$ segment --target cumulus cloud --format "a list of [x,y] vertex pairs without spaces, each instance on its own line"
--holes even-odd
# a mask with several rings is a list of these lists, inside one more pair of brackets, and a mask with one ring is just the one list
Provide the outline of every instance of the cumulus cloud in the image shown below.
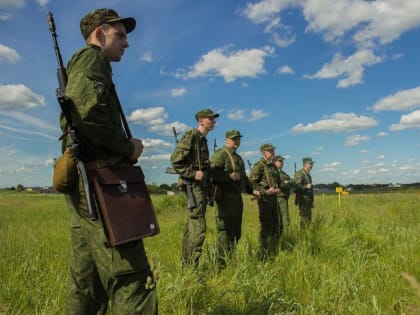
[[316,73],[312,75],[304,75],[305,78],[312,79],[320,79],[343,78],[338,81],[337,86],[339,88],[345,88],[362,83],[363,81],[364,67],[371,66],[381,61],[380,57],[376,56],[372,50],[359,50],[348,58],[344,58],[340,53],[336,53],[332,61],[323,65],[323,67]]
[[323,171],[330,172],[338,171],[339,169],[339,167],[341,163],[339,162],[333,162],[325,164],[324,165]]
[[168,116],[163,106],[158,106],[145,109],[138,109],[134,110],[131,114],[127,116],[127,120],[134,123],[134,124],[143,125],[151,132],[155,132],[162,135],[173,135],[173,131],[172,128],[175,127],[177,131],[182,132],[189,128],[187,125],[178,121],[172,122],[167,122]]
[[145,148],[148,149],[154,149],[169,148],[173,147],[173,144],[170,143],[160,139],[143,139],[142,141]]
[[224,47],[215,49],[202,56],[197,63],[190,67],[189,72],[182,69],[177,71],[176,77],[179,78],[185,79],[201,77],[208,77],[221,76],[227,83],[232,82],[239,78],[254,78],[265,73],[266,71],[264,67],[265,62],[265,58],[272,56],[274,53],[274,48],[268,46],[258,49],[258,48],[233,51],[229,45]]
[[20,61],[21,57],[17,52],[17,51],[12,48],[8,47],[4,45],[0,44],[0,63],[9,63],[14,64]]
[[1,1],[0,2],[0,9],[21,8],[25,5],[25,1],[23,0],[3,0]]
[[277,71],[278,74],[294,74],[294,70],[289,66],[287,65],[280,67]]
[[417,13],[420,9],[420,1],[404,1],[386,0],[376,1],[354,0],[338,0],[332,1],[328,0],[306,1],[284,0],[263,0],[254,2],[249,2],[239,13],[254,23],[264,25],[264,32],[279,36],[279,30],[286,29],[289,34],[288,38],[296,38],[289,35],[294,32],[282,21],[282,15],[287,14],[294,9],[301,11],[306,23],[306,31],[321,35],[325,42],[335,44],[343,41],[350,42],[356,50],[351,56],[343,57],[341,53],[337,53],[331,61],[315,74],[307,77],[314,79],[340,79],[336,87],[343,88],[362,83],[365,68],[385,60],[375,53],[382,47],[393,42],[406,32],[420,26],[420,17]]
[[150,63],[153,62],[153,57],[151,52],[146,52],[142,54],[141,59],[142,61]]
[[174,97],[178,97],[182,96],[187,93],[187,89],[184,87],[178,87],[180,88],[175,88],[171,90],[171,96]]
[[235,109],[237,110],[231,110],[227,115],[228,118],[235,121],[254,121],[262,119],[270,115],[268,114],[270,113],[263,111],[265,110],[257,109],[252,109],[248,114],[248,111],[240,109]]
[[354,146],[358,145],[361,141],[368,141],[372,138],[370,136],[354,135],[347,137],[345,144],[347,146]]
[[416,87],[416,88],[400,91],[392,95],[389,95],[381,99],[373,105],[371,107],[374,112],[387,111],[400,111],[411,110],[420,107],[420,87]]
[[327,116],[323,119],[316,122],[310,123],[306,125],[301,124],[295,125],[292,129],[293,132],[301,133],[308,132],[335,132],[352,131],[370,128],[377,125],[378,123],[375,119],[365,116],[358,116],[353,113],[336,113],[330,116]]
[[13,110],[17,110],[24,109],[33,108],[41,106],[45,106],[45,99],[44,97],[33,92],[29,88],[22,84],[16,85],[0,85],[0,110],[6,110],[4,111]]
[[143,156],[143,154],[140,158],[140,161],[147,162],[167,161],[170,161],[170,154],[153,154],[155,155],[147,156]]
[[409,114],[405,115],[402,116],[399,123],[397,124],[393,124],[388,128],[392,131],[395,131],[408,129],[415,128],[420,128],[420,110],[417,110]]

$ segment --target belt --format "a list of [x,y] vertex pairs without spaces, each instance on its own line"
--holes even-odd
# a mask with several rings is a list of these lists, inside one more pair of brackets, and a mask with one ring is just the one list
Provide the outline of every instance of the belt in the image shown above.
[[120,157],[111,157],[107,159],[98,159],[86,162],[85,165],[88,171],[89,170],[109,167],[116,166],[123,158],[119,156]]

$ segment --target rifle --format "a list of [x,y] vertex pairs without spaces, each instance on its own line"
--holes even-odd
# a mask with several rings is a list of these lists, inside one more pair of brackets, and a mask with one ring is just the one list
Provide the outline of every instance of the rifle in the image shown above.
[[[76,159],[77,165],[82,181],[86,196],[89,215],[92,220],[97,220],[98,217],[92,197],[88,180],[85,162],[87,160],[86,151],[82,143],[79,139],[79,134],[75,125],[73,124],[70,111],[70,100],[65,96],[65,92],[67,81],[67,74],[63,63],[62,58],[58,44],[55,24],[52,13],[48,12],[48,21],[49,29],[51,33],[58,65],[57,72],[57,77],[59,86],[56,90],[56,97],[60,106],[63,115],[67,123],[67,130],[65,134],[68,133],[71,140],[71,150],[73,155]],[[63,136],[59,137],[61,141]]]
[[[190,211],[191,210],[197,207],[197,203],[194,195],[192,189],[192,182],[190,179],[186,179],[182,177],[180,177],[181,183],[178,185],[183,186],[185,186],[186,195],[187,197],[187,207]],[[168,167],[167,166],[165,173],[170,174],[177,174],[177,173],[174,168]],[[179,141],[178,138],[178,134],[175,128],[176,127],[172,127],[173,132],[176,143],[177,145]]]
[[213,149],[213,153],[215,153],[217,148],[217,146],[216,137],[214,140]]
[[250,172],[252,169],[252,165],[250,161],[249,160],[248,158],[247,162]]

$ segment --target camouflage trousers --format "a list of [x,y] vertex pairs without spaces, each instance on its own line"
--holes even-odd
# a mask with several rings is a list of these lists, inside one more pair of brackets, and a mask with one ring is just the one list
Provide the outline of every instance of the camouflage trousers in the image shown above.
[[112,248],[106,245],[106,238],[100,220],[94,221],[87,217],[86,203],[82,189],[75,191],[65,197],[72,212],[71,237],[72,255],[66,305],[66,313],[70,315],[106,314],[109,307],[112,314],[158,314],[156,287],[153,281],[146,289],[147,277],[152,277],[152,275],[142,241],[135,241]]
[[300,224],[301,228],[305,228],[305,227],[309,226],[312,220],[312,218],[313,198],[309,198],[301,197],[303,198],[299,198],[298,204],[299,210],[299,214],[301,218],[301,220]]
[[183,237],[182,242],[181,255],[182,263],[185,265],[191,265],[198,266],[202,251],[202,247],[205,239],[206,231],[206,220],[205,218],[208,199],[207,192],[207,186],[200,183],[192,183],[192,190],[198,206],[194,209],[188,210],[188,215]]
[[288,202],[288,197],[279,196],[278,199],[278,203],[280,211],[281,219],[284,228],[289,226],[290,224],[290,220]]
[[270,256],[272,256],[278,253],[278,247],[279,241],[282,231],[281,217],[278,212],[278,205],[277,196],[273,195],[266,195],[259,199],[258,200],[259,215],[260,225],[260,249],[259,258],[264,259]]
[[241,237],[242,220],[243,212],[243,200],[240,192],[238,193],[224,191],[222,199],[216,202],[217,209],[216,214],[216,227],[217,231],[216,248],[217,262],[218,260],[219,265],[225,265],[227,256],[229,256],[233,251],[237,243]]

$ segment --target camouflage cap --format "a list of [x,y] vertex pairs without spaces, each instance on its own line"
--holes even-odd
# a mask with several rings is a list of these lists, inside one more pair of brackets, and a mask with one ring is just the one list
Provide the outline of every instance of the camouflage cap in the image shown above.
[[201,118],[205,118],[214,117],[216,118],[220,116],[219,115],[218,113],[214,113],[211,109],[205,109],[201,110],[195,114],[195,117],[197,121]]
[[242,137],[242,136],[238,130],[230,130],[226,132],[225,137],[225,138],[229,138],[230,139],[238,137]]
[[313,158],[307,157],[306,157],[302,159],[303,163],[303,164],[310,163],[310,164],[314,164],[316,162],[311,159]]
[[131,17],[123,18],[119,16],[117,12],[111,9],[105,8],[101,8],[103,9],[98,9],[87,14],[81,19],[80,24],[80,29],[82,34],[85,39],[87,39],[92,31],[97,27],[104,24],[109,23],[121,22],[125,27],[127,33],[133,31],[136,25],[136,20]]
[[285,158],[280,155],[276,155],[274,158],[274,161],[283,161],[284,159]]
[[260,148],[261,152],[266,151],[270,151],[275,149],[276,147],[271,144],[263,144]]

